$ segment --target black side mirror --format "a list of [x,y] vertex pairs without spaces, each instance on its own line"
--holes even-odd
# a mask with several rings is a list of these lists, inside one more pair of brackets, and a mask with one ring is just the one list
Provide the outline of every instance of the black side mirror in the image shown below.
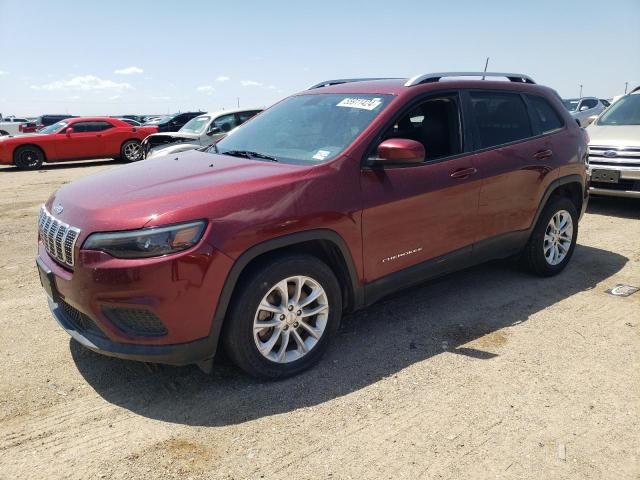
[[214,134],[219,134],[223,132],[221,128],[217,127],[212,127],[208,130],[207,135],[209,136],[216,135]]

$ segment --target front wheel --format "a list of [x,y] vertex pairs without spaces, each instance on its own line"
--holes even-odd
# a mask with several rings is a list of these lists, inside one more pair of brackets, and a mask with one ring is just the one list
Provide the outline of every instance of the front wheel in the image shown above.
[[566,198],[557,197],[552,199],[545,207],[540,216],[529,241],[523,253],[523,260],[526,267],[535,274],[542,276],[551,276],[560,273],[566,266],[570,260],[574,251],[577,239],[578,229],[578,215],[576,207],[572,201]]
[[37,169],[41,167],[44,161],[44,154],[38,147],[26,145],[18,148],[14,154],[14,163],[17,168],[26,170],[31,169]]
[[121,158],[127,162],[134,162],[138,161],[142,159],[142,151],[141,142],[137,140],[128,140],[122,145],[121,150]]
[[239,286],[226,321],[223,336],[225,351],[236,365],[252,376],[271,379],[292,376],[310,367],[318,361],[326,349],[330,339],[337,332],[342,312],[341,290],[333,271],[317,258],[309,255],[291,255],[264,262]]

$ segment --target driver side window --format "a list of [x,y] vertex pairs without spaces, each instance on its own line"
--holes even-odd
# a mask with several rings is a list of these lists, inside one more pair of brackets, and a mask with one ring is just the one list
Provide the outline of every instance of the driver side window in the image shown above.
[[384,134],[383,139],[396,138],[403,138],[418,141],[424,145],[426,154],[425,162],[458,154],[462,152],[460,125],[459,103],[456,96],[447,96],[428,99],[414,107],[408,112],[402,115],[394,125]]
[[212,126],[214,128],[219,128],[222,132],[227,133],[236,126],[236,120],[234,114],[230,114],[219,117],[213,121]]

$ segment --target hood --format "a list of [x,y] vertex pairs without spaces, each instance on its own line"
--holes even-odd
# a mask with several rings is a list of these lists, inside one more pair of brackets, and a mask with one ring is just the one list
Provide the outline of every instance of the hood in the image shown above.
[[156,156],[168,155],[176,153],[187,152],[185,151],[196,149],[203,147],[204,146],[197,142],[194,143],[186,141],[188,142],[184,142],[172,143],[164,145],[160,145],[150,150],[146,155],[146,159],[158,157]]
[[142,145],[146,155],[149,155],[155,149],[170,145],[189,143],[201,143],[199,134],[187,133],[169,132],[167,133],[155,133],[148,136],[143,140]]
[[309,167],[244,159],[192,150],[176,156],[161,156],[151,162],[143,161],[118,167],[106,172],[90,176],[63,186],[46,203],[50,212],[55,204],[63,207],[63,212],[55,217],[82,230],[81,238],[94,231],[124,230],[186,221],[202,218],[214,219],[221,209],[237,209],[238,197],[245,197],[244,205],[251,193],[279,187],[291,190],[291,183],[303,178]]
[[591,145],[613,146],[620,147],[640,147],[640,125],[597,125],[591,124],[586,130],[589,135]]
[[152,143],[154,139],[161,137],[172,140],[187,139],[198,139],[201,135],[194,133],[172,132],[166,133],[158,133],[149,135],[146,139],[150,140]]

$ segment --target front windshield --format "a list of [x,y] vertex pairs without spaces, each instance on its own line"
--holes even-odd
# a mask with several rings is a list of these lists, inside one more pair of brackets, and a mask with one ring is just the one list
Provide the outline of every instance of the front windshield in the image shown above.
[[568,100],[563,100],[563,102],[562,102],[567,110],[571,112],[576,111],[579,103],[579,99],[570,99]]
[[597,125],[640,125],[640,94],[632,94],[621,98],[607,109],[597,121]]
[[183,126],[178,132],[187,133],[200,134],[204,132],[212,117],[206,116],[199,116],[192,119]]
[[68,125],[68,121],[60,121],[58,122],[43,128],[38,131],[38,133],[43,134],[57,133],[57,132]]
[[317,163],[333,159],[353,142],[356,138],[393,99],[393,95],[355,94],[311,94],[290,97],[277,104],[249,122],[229,133],[227,137],[217,144],[217,153],[233,152],[254,152],[272,157],[276,160],[293,163]]

